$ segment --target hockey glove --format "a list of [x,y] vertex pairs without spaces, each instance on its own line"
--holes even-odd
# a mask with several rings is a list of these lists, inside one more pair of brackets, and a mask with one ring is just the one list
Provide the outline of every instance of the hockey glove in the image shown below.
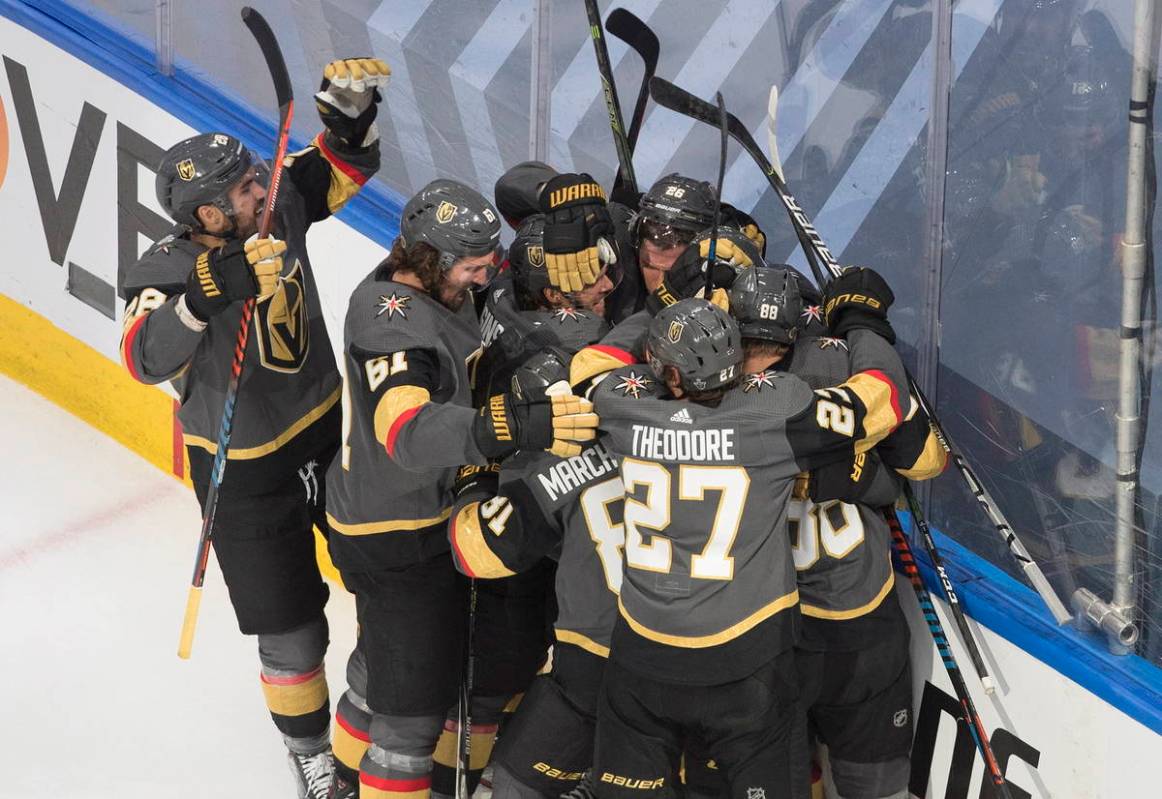
[[473,427],[474,440],[481,452],[489,459],[499,459],[519,449],[545,449],[562,458],[580,454],[580,443],[595,439],[598,417],[592,411],[592,403],[572,395],[551,397],[538,401],[523,401],[510,394],[499,394],[491,397],[487,405],[480,410]]
[[899,491],[890,472],[884,468],[875,450],[855,455],[853,459],[835,462],[816,468],[810,472],[807,492],[810,499],[817,503],[835,500],[852,504],[866,504],[876,507],[891,505]]
[[[709,255],[710,239],[705,238],[685,250],[675,261],[672,267],[663,274],[662,283],[646,298],[646,308],[654,316],[663,308],[685,299],[704,296],[706,285],[706,268]],[[724,235],[717,238],[716,261],[711,278],[712,295],[708,299],[728,311],[728,302],[722,289],[730,288],[736,278],[739,270],[752,267],[754,262],[750,253],[736,240]],[[742,233],[731,232],[732,237],[742,238]]]
[[187,308],[200,322],[207,322],[235,302],[256,296],[259,286],[254,269],[249,262],[242,241],[232,240],[221,248],[205,251],[199,255],[188,278],[185,295]]
[[544,249],[546,265],[551,285],[566,294],[583,290],[597,281],[603,265],[617,262],[617,257],[613,246],[614,228],[607,208],[604,191],[589,174],[566,173],[552,178],[543,186],[539,199],[540,210],[545,214]]
[[246,242],[244,249],[246,260],[252,269],[257,287],[257,299],[262,301],[275,293],[283,267],[283,256],[287,248],[285,242],[272,238],[259,239],[255,238]]
[[371,58],[353,58],[333,61],[326,66],[320,90],[315,95],[316,105],[322,122],[331,133],[352,148],[366,148],[377,140],[378,132],[374,122],[377,112],[377,105],[382,98],[380,90],[386,90],[392,71],[383,60]]
[[499,462],[490,462],[483,466],[469,464],[462,466],[458,471],[453,486],[453,496],[457,502],[463,497],[481,498],[494,496],[498,491],[500,466]]
[[864,329],[873,331],[891,343],[895,343],[895,334],[887,317],[888,310],[894,301],[894,295],[884,279],[872,269],[863,267],[850,267],[826,286],[823,297],[824,321],[833,337],[843,337],[849,330]]

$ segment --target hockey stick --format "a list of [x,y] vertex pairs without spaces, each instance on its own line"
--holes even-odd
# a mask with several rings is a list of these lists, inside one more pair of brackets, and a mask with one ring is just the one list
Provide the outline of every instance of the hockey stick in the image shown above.
[[777,139],[777,114],[779,94],[777,85],[773,84],[769,93],[767,124],[768,128],[768,148],[772,167],[781,179],[785,180],[785,176],[778,150]]
[[638,191],[636,176],[632,162],[632,153],[624,125],[600,17],[597,0],[584,0],[595,52],[611,129],[618,157],[623,183],[627,191],[634,193]]
[[[1003,540],[1011,554],[1048,607],[1058,624],[1064,624],[1072,618],[1037,564],[1019,539],[990,494],[964,459],[951,445],[950,439],[914,379],[909,378],[912,391],[931,420],[935,431],[969,488]],[[841,273],[841,268],[775,169],[742,123],[732,115],[728,114],[728,126],[731,137],[738,141],[763,171],[788,213],[813,273],[822,287],[827,281],[814,258],[821,258],[833,278]],[[651,82],[651,95],[658,104],[713,126],[718,124],[717,110],[714,106],[656,76]]]
[[706,283],[705,296],[708,301],[713,290],[714,279],[713,274],[717,259],[717,242],[721,217],[722,192],[725,174],[728,141],[727,114],[724,99],[721,92],[717,92],[716,97],[720,134],[720,160],[715,207],[707,260],[705,267],[706,273]]
[[[978,645],[968,625],[964,610],[939,553],[922,509],[909,482],[904,480],[903,491],[919,530],[926,550],[941,581],[942,588],[965,647],[969,654],[986,695],[992,695],[995,691],[995,682],[988,671]],[[782,178],[783,170],[777,146],[776,130],[778,102],[778,85],[772,85],[769,97],[767,122],[768,128],[768,144],[772,171]],[[883,510],[890,525],[900,526],[894,508],[888,507]]]
[[887,517],[902,568],[914,588],[922,612],[962,707],[963,718],[984,760],[986,769],[995,789],[1002,799],[1013,799],[991,747],[986,729],[972,701],[963,677],[937,614],[930,595],[924,586],[906,537],[894,513],[890,513]]
[[474,684],[475,658],[473,649],[477,596],[476,580],[472,579],[470,583],[469,609],[466,639],[466,653],[464,670],[458,702],[458,726],[457,757],[455,792],[457,799],[468,799],[468,781],[470,770],[471,744],[471,703]]
[[[193,576],[188,596],[178,649],[178,656],[187,660],[190,656],[210,549],[213,526],[226,464],[234,414],[249,335],[250,323],[256,303],[255,297],[244,301],[225,401],[197,551]],[[281,180],[293,113],[293,93],[286,65],[273,32],[261,14],[249,7],[244,7],[241,13],[242,19],[258,43],[271,74],[280,111],[279,132],[258,238],[267,238],[273,226],[275,205]]]
[[[655,75],[660,53],[660,43],[655,33],[639,18],[631,12],[623,8],[616,8],[606,18],[605,28],[608,33],[623,41],[636,52],[643,62],[644,68],[643,78],[630,120],[628,132],[628,146],[631,157],[635,150],[649,96],[649,80]],[[623,174],[620,167],[613,183],[613,191],[617,192],[623,184]]]

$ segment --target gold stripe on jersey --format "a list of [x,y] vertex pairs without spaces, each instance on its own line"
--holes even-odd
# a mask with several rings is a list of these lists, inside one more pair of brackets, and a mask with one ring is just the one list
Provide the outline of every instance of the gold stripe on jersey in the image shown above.
[[357,536],[396,532],[412,532],[444,523],[451,514],[451,508],[447,508],[439,516],[430,518],[411,520],[389,520],[350,524],[341,522],[329,513],[327,515],[328,524],[332,530],[344,535]]
[[588,380],[626,365],[632,362],[632,357],[625,353],[622,358],[610,352],[611,348],[605,348],[594,346],[589,346],[582,349],[574,355],[570,363],[570,370],[569,381],[571,386],[576,387]]
[[865,408],[862,432],[855,444],[856,454],[869,450],[898,426],[900,419],[892,385],[885,380],[862,372],[855,375],[837,388],[851,390],[861,401]]
[[359,191],[368,178],[356,168],[344,162],[340,156],[333,152],[327,147],[324,133],[319,133],[313,143],[330,167],[331,177],[327,195],[328,208],[333,214],[338,212]]
[[491,579],[515,575],[492,551],[485,540],[478,513],[479,503],[473,502],[461,509],[451,527],[451,544],[462,566],[469,571],[471,577]]
[[[319,405],[294,422],[280,435],[268,442],[253,447],[243,448],[230,447],[227,454],[227,460],[250,460],[259,458],[278,450],[289,442],[296,436],[328,412],[340,399],[341,385]],[[186,445],[201,448],[213,455],[217,453],[217,444],[203,437],[185,434],[184,439]]]
[[261,675],[261,683],[267,706],[271,713],[286,716],[302,716],[317,711],[328,703],[328,688],[324,671],[320,668],[310,675],[303,675],[306,679],[295,678],[291,681],[280,682],[283,678]]
[[631,616],[624,606],[623,599],[619,597],[618,604],[620,613],[635,633],[650,640],[671,646],[687,648],[704,648],[719,645],[734,639],[749,631],[762,622],[782,611],[795,606],[800,601],[797,589],[776,599],[735,624],[717,633],[701,636],[683,636],[664,633],[653,630],[643,625]]
[[576,646],[602,658],[608,659],[610,654],[610,648],[602,645],[588,637],[578,632],[556,628],[555,632],[555,636],[558,641]]
[[925,480],[933,478],[941,474],[947,465],[948,454],[930,426],[929,431],[922,451],[913,464],[905,469],[897,469],[898,473],[909,480]]
[[856,608],[845,610],[833,610],[811,605],[805,602],[801,604],[801,611],[804,616],[828,620],[846,620],[861,617],[873,611],[880,606],[891,591],[894,585],[894,571],[889,570],[889,576],[880,590],[868,603]]
[[386,442],[392,427],[402,414],[410,410],[417,408],[430,401],[430,394],[428,390],[420,387],[409,385],[401,385],[388,389],[378,403],[374,412],[374,427],[376,440],[382,444]]

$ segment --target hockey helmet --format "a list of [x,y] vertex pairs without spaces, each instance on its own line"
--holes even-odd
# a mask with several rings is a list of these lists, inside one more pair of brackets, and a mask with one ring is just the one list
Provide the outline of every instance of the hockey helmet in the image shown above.
[[543,239],[545,220],[542,214],[535,214],[524,219],[507,251],[514,282],[530,295],[539,300],[542,296],[542,290],[551,286],[544,256]]
[[446,179],[437,179],[428,184],[407,202],[401,216],[400,237],[404,246],[408,248],[419,242],[427,243],[440,253],[439,266],[445,270],[449,269],[461,258],[493,254],[498,261],[501,252],[499,216],[491,204],[477,191],[459,182]]
[[673,173],[658,180],[641,198],[638,211],[632,226],[634,245],[639,246],[642,241],[647,239],[665,247],[681,246],[689,243],[698,232],[710,227],[713,223],[717,199],[716,191],[709,183]]
[[657,379],[664,380],[664,367],[676,367],[682,387],[686,392],[711,390],[729,384],[739,376],[743,357],[740,332],[737,324],[726,312],[705,300],[694,298],[684,300],[662,309],[650,323],[646,339],[646,351],[649,364]]
[[156,173],[155,190],[159,203],[175,222],[195,228],[202,226],[195,212],[202,205],[214,205],[232,220],[236,214],[227,192],[243,178],[252,167],[256,168],[256,180],[266,186],[269,173],[266,163],[256,156],[238,139],[223,133],[205,133],[184,140],[172,146],[163,156]]
[[493,189],[496,206],[502,216],[513,228],[517,228],[532,215],[539,213],[538,200],[539,188],[559,173],[550,166],[540,161],[524,161],[508,170],[498,178]]
[[759,265],[754,268],[742,270],[729,290],[730,310],[738,324],[742,338],[750,338],[790,345],[795,341],[799,331],[798,325],[803,307],[798,281],[795,276],[788,268],[781,265]]
[[553,394],[569,392],[569,365],[571,358],[570,353],[555,347],[549,347],[529,358],[515,370],[511,379],[511,393],[520,401],[540,401]]

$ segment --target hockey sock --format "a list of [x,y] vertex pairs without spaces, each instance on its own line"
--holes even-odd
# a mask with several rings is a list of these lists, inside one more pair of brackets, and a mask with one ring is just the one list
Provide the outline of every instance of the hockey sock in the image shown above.
[[263,691],[268,709],[276,726],[286,739],[305,739],[326,738],[330,723],[329,696],[324,667],[320,666],[306,673],[293,673],[282,670],[272,670],[264,667],[260,676]]
[[440,733],[442,718],[438,716],[403,716],[374,714],[371,723],[371,743],[361,761],[359,779],[360,799],[426,799],[431,787],[432,754]]
[[[508,696],[498,697],[471,697],[470,757],[466,788],[470,797],[474,792],[484,768],[490,759],[502,713],[509,700]],[[460,728],[453,709],[445,720],[442,732],[434,754],[432,773],[432,797],[451,797],[455,795],[455,778],[459,752]]]
[[370,744],[370,728],[372,715],[364,699],[349,688],[341,697],[337,705],[335,716],[336,722],[332,745],[337,769],[344,778],[353,783],[357,782],[361,762]]

